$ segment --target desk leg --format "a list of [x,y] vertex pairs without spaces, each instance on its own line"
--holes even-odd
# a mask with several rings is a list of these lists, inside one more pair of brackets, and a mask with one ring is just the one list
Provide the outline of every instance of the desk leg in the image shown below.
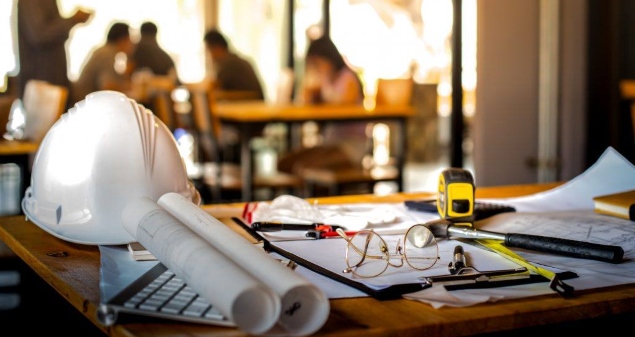
[[297,148],[301,148],[303,144],[302,125],[301,123],[293,123],[289,122],[286,123],[287,131],[287,137],[286,141],[287,141],[285,152],[290,152]]
[[240,138],[241,144],[241,150],[240,157],[242,188],[241,194],[243,202],[247,202],[251,201],[253,194],[253,167],[254,165],[251,151],[250,140],[252,132],[252,128],[246,124],[241,126]]

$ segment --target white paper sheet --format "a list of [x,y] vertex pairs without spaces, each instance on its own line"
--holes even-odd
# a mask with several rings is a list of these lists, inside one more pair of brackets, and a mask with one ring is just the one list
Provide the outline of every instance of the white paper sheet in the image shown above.
[[589,167],[586,171],[557,188],[527,196],[503,199],[496,199],[514,205],[518,212],[538,212],[580,210],[593,210],[593,197],[600,195],[614,193],[635,188],[635,166],[610,146],[598,159],[595,164]]
[[[305,241],[284,241],[272,243],[274,245],[292,253],[304,259],[312,262],[340,276],[360,283],[374,290],[380,290],[392,285],[400,284],[425,283],[419,278],[426,276],[437,276],[449,274],[448,263],[452,259],[456,245],[462,245],[472,265],[480,271],[488,271],[519,268],[516,264],[494,253],[456,241],[447,240],[439,241],[439,260],[432,268],[425,270],[416,270],[405,264],[399,268],[390,266],[382,275],[370,278],[361,278],[342,271],[347,267],[345,258],[347,243],[343,238],[330,238],[321,240]],[[391,252],[395,250],[398,240],[403,238],[403,234],[399,235],[393,234],[389,235],[381,234],[387,243]]]

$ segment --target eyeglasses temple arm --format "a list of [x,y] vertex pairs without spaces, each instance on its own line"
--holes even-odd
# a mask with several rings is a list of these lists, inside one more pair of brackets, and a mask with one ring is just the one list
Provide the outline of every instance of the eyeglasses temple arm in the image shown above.
[[342,228],[336,228],[336,230],[337,234],[338,234],[343,238],[348,241],[350,241],[350,239],[349,237]]

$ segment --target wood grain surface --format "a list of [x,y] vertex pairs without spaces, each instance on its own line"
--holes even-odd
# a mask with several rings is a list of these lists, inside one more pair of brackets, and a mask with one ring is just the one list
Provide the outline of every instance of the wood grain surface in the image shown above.
[[[373,298],[334,299],[330,301],[331,310],[328,322],[313,336],[464,336],[498,332],[503,334],[513,330],[566,322],[579,322],[589,319],[625,314],[635,316],[635,284],[619,286],[578,292],[575,297],[566,300],[555,294],[482,304],[461,308],[447,308],[435,309],[425,303],[404,299],[380,301]],[[100,254],[97,246],[78,245],[55,238],[21,216],[0,218],[0,239],[73,306],[99,327],[95,314],[99,301],[99,282]],[[135,336],[248,336],[238,329],[158,320],[135,319],[121,322],[109,328],[101,327],[104,332],[112,336],[128,337]],[[380,197],[369,195],[332,197],[316,199],[319,203],[379,202],[396,202],[408,199],[432,197],[423,193],[402,193],[389,196]],[[477,197],[503,197],[530,194],[551,188],[559,184],[542,184],[477,189]],[[228,218],[241,215],[243,203],[219,205],[205,205],[204,209],[234,229],[239,230]]]

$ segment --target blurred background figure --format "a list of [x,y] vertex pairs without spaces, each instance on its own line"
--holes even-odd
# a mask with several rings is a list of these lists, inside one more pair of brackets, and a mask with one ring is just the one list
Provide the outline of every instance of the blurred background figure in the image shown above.
[[130,89],[130,75],[132,68],[128,62],[130,56],[134,49],[134,44],[130,38],[129,25],[120,21],[111,25],[107,34],[107,42],[93,52],[84,66],[78,80],[73,85],[73,93],[72,104],[82,100],[90,93],[101,90],[110,90],[119,91],[127,94]]
[[43,80],[51,84],[62,86],[71,90],[67,70],[67,58],[65,45],[73,26],[87,22],[93,14],[83,10],[77,10],[70,18],[65,18],[60,15],[57,0],[18,0],[17,5],[18,42],[20,70],[18,76],[19,82],[18,97],[22,98],[26,84],[31,79]]
[[239,95],[233,96],[228,94],[227,97],[245,98],[261,100],[265,100],[261,82],[256,73],[253,66],[249,61],[230,50],[228,41],[219,31],[212,29],[205,34],[204,39],[207,49],[211,57],[215,76],[214,85],[215,89],[218,93],[217,98],[222,100],[223,96],[223,92],[230,93],[230,92],[243,93],[246,95]]
[[[357,73],[349,66],[336,46],[328,36],[322,36],[311,40],[307,49],[305,60],[305,72],[302,93],[302,101],[306,104],[325,104],[362,105],[364,98],[363,85]],[[323,131],[323,145],[339,145],[355,163],[361,163],[372,147],[371,139],[368,135],[367,122],[351,122],[345,123],[325,123]]]
[[145,21],[140,27],[140,32],[141,36],[139,41],[136,45],[132,57],[132,64],[135,72],[142,71],[150,71],[155,75],[174,77],[175,81],[177,77],[175,63],[171,56],[159,45],[157,38],[158,28],[153,22]]
[[360,79],[356,72],[348,66],[343,57],[333,42],[328,36],[323,36],[311,41],[306,53],[305,64],[305,77],[303,93],[303,101],[308,104],[318,104],[322,103],[335,104],[362,104],[364,96],[363,87]]

